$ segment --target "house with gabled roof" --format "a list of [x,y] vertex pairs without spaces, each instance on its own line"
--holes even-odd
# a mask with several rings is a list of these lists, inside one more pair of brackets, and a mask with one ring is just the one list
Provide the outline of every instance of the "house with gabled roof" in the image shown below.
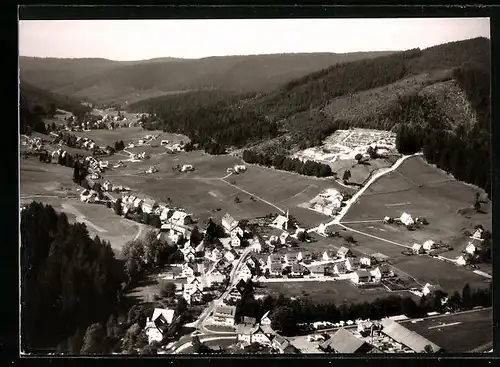
[[369,352],[373,347],[364,341],[364,340],[357,337],[349,331],[343,328],[341,328],[329,339],[324,342],[319,346],[323,351],[332,353],[349,354],[360,354]]
[[415,222],[411,215],[407,213],[404,212],[399,218],[401,222],[402,223],[407,226],[409,225],[413,225]]
[[379,266],[378,266],[374,269],[370,270],[370,274],[372,278],[372,280],[376,281],[380,281],[381,279],[386,277],[390,275],[390,271],[388,267],[383,265]]
[[334,264],[333,270],[335,274],[344,274],[348,271],[346,266],[345,261],[341,261],[343,262],[338,262]]
[[169,218],[169,222],[173,224],[179,225],[183,225],[184,226],[190,224],[192,220],[190,215],[182,211],[177,210],[173,212],[172,216]]
[[234,319],[236,311],[236,306],[221,305],[214,310],[212,318],[215,322],[230,326],[234,326],[235,321]]
[[291,270],[290,275],[294,277],[303,277],[305,273],[305,269],[304,266],[296,262],[295,262],[291,264]]
[[150,214],[153,212],[157,205],[156,201],[152,199],[145,199],[142,203],[142,211],[145,213]]
[[238,341],[241,341],[250,343],[258,343],[264,345],[271,345],[271,335],[267,334],[265,330],[258,324],[253,326],[245,324],[237,324],[236,327],[236,332],[238,335]]
[[412,250],[414,254],[423,254],[424,252],[423,246],[420,244],[414,243],[412,247]]
[[471,242],[469,242],[465,249],[466,253],[471,254],[469,255],[474,255],[476,252],[478,250],[476,245]]
[[133,203],[134,208],[137,209],[142,207],[142,204],[144,200],[139,198],[136,198]]
[[353,271],[359,268],[360,266],[360,262],[358,258],[352,257],[348,257],[345,263],[347,268],[349,271]]
[[336,254],[334,252],[330,251],[324,251],[324,252],[322,256],[322,260],[325,261],[331,261],[335,259],[336,259]]
[[472,239],[476,240],[483,241],[483,236],[484,230],[480,227],[478,227],[475,231],[470,237]]
[[287,210],[286,215],[287,216],[279,215],[275,218],[271,224],[274,227],[280,229],[284,231],[288,230],[292,228],[292,226],[289,220],[289,214]]
[[370,267],[372,263],[371,259],[372,258],[364,256],[366,257],[362,257],[358,260],[360,260],[360,265],[367,267]]
[[226,260],[230,262],[231,263],[237,259],[239,258],[239,256],[237,252],[233,249],[226,251],[225,256]]
[[279,238],[279,241],[281,245],[285,245],[289,242],[291,237],[289,233],[285,231],[283,232],[282,232]]
[[242,237],[238,235],[235,235],[231,237],[231,243],[230,241],[231,247],[241,247],[242,243]]
[[362,284],[370,282],[371,275],[370,272],[369,272],[365,270],[356,270],[353,274],[351,278],[352,282],[356,284]]
[[229,213],[226,213],[222,218],[221,222],[223,228],[227,234],[231,234],[235,228],[237,228],[239,226],[239,222],[234,219]]
[[239,270],[238,274],[238,278],[242,279],[246,281],[252,278],[253,274],[252,270],[247,264],[243,264]]
[[429,251],[433,250],[437,248],[437,244],[432,240],[428,240],[423,243],[423,248],[425,251]]
[[203,291],[197,287],[196,286],[192,287],[188,287],[188,284],[186,284],[184,290],[183,297],[189,305],[200,304],[203,302]]
[[352,256],[353,255],[351,250],[344,246],[342,246],[337,252],[337,257],[344,259]]
[[296,253],[286,253],[284,256],[284,260],[285,264],[289,266],[295,263],[298,263],[298,254]]
[[147,319],[146,323],[145,332],[148,337],[149,345],[153,342],[161,342],[164,334],[172,323],[174,318],[175,310],[171,309],[167,309],[155,308],[152,317]]
[[433,285],[429,283],[426,283],[422,290],[423,295],[425,296],[438,290],[442,290],[442,288],[438,285]]

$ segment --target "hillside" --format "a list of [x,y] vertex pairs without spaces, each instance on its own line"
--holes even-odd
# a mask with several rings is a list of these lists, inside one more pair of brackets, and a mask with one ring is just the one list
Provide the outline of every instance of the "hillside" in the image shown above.
[[[337,64],[286,83],[271,92],[253,96],[246,96],[237,101],[229,99],[222,101],[214,98],[213,103],[192,103],[195,93],[183,99],[167,97],[160,100],[142,102],[141,107],[157,114],[158,122],[149,124],[150,128],[162,126],[165,130],[186,134],[203,148],[210,147],[209,152],[222,152],[229,147],[237,148],[252,147],[268,156],[268,164],[275,155],[287,156],[301,149],[321,145],[323,140],[337,130],[352,127],[373,128],[397,131],[399,151],[406,153],[423,149],[427,159],[465,181],[473,183],[489,190],[489,84],[490,42],[484,37],[437,46],[422,50],[410,50],[380,57]],[[171,107],[184,101],[184,108]],[[467,164],[457,164],[465,161],[469,156]]]
[[72,112],[76,115],[89,111],[91,109],[83,105],[77,99],[44,90],[21,80],[20,85],[20,92],[23,96],[28,104],[33,107],[40,106],[45,112],[49,112],[49,110],[55,110],[56,108],[67,111]]
[[211,57],[200,59],[182,59],[164,58],[141,61],[123,62],[101,59],[63,59],[20,57],[19,62],[22,79],[36,86],[61,94],[102,103],[117,102],[133,102],[143,99],[159,96],[167,92],[204,89],[217,89],[240,93],[270,91],[288,81],[322,69],[336,63],[375,57],[392,53],[384,50],[384,52],[361,52],[342,54],[327,53],[262,55]]

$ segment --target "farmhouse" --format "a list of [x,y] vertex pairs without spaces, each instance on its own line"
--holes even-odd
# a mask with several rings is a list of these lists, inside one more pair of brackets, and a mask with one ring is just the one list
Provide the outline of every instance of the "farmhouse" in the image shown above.
[[360,267],[360,262],[358,258],[351,257],[347,259],[345,263],[347,268],[349,271],[353,271]]
[[370,274],[368,271],[364,270],[358,270],[354,272],[352,277],[351,279],[353,283],[358,284],[368,283],[370,280]]
[[266,325],[269,326],[271,325],[271,321],[269,317],[270,311],[267,311],[262,317],[259,323],[262,325]]
[[433,250],[433,249],[437,248],[437,246],[434,241],[430,240],[428,240],[424,242],[423,246],[424,250],[429,251]]
[[291,345],[289,341],[282,336],[276,333],[272,341],[272,347],[279,351],[282,354],[287,352],[294,348]]
[[235,321],[234,318],[236,310],[236,306],[220,306],[214,311],[213,316],[213,320],[216,322],[224,324],[230,326],[234,326]]
[[271,226],[275,227],[284,231],[291,229],[291,224],[289,220],[289,215],[287,210],[286,215],[287,216],[279,215],[277,216],[272,223]]
[[288,253],[284,255],[284,260],[285,264],[290,265],[295,264],[293,263],[298,263],[297,254],[298,253]]
[[429,294],[438,290],[441,290],[441,287],[438,285],[432,285],[428,283],[423,287],[422,292],[424,296],[425,296]]
[[143,200],[144,199],[136,198],[133,203],[133,207],[136,209],[140,208],[142,206]]
[[429,346],[433,352],[438,352],[443,350],[440,347],[418,334],[412,331],[411,331],[395,321],[388,318],[384,318],[386,319],[381,320],[382,332],[389,337],[399,343],[404,345],[412,350],[417,353],[422,353],[426,352],[426,346]]
[[408,214],[404,212],[399,218],[401,222],[402,223],[407,226],[409,225],[413,225],[414,223],[414,221],[412,217]]
[[161,222],[165,222],[167,221],[169,217],[169,213],[172,214],[169,208],[160,206],[161,210],[160,215],[160,220]]
[[412,250],[414,254],[420,254],[424,253],[424,250],[422,245],[420,244],[414,243],[412,247]]
[[242,264],[244,265],[240,268],[239,274],[238,272],[238,277],[244,280],[245,281],[252,278],[252,271],[250,267],[246,264]]
[[149,345],[153,342],[161,342],[163,338],[163,335],[173,320],[175,310],[171,309],[165,309],[155,308],[152,315],[151,319],[148,318],[146,322],[145,332],[148,337]]
[[385,266],[379,266],[369,272],[373,278],[373,280],[378,281],[385,277],[389,276],[390,274],[390,270]]
[[337,257],[344,259],[353,256],[352,251],[346,247],[344,246],[342,246],[337,252]]
[[222,258],[224,255],[218,248],[214,248],[211,252],[206,255],[209,259],[215,262]]
[[326,236],[330,236],[334,234],[334,230],[335,226],[334,224],[329,224],[321,223],[318,228],[317,232],[322,235]]
[[166,231],[170,231],[170,235],[173,236],[181,236],[188,239],[190,238],[193,228],[189,226],[184,225],[175,223],[168,223],[162,225],[160,230],[165,232]]
[[200,304],[203,302],[203,292],[197,287],[189,287],[186,283],[183,295],[183,297],[189,305]]
[[268,260],[268,264],[269,274],[272,276],[278,276],[282,274],[282,264],[280,259],[273,258],[270,263]]
[[343,328],[341,328],[329,339],[318,346],[324,351],[332,353],[340,353],[351,354],[355,353],[360,354],[369,352],[373,347],[361,339],[356,337],[353,333]]
[[143,212],[148,214],[152,213],[157,204],[153,199],[145,199],[142,204],[142,210]]
[[182,266],[181,277],[186,277],[184,278],[192,277],[194,274],[194,269],[190,266],[187,264],[183,264]]

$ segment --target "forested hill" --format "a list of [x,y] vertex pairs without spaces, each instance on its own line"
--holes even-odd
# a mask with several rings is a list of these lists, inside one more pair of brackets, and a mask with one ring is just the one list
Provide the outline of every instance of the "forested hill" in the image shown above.
[[259,55],[212,57],[197,59],[181,59],[167,58],[130,62],[123,62],[101,59],[63,59],[20,57],[19,62],[22,78],[35,86],[58,93],[101,103],[116,102],[132,102],[161,95],[170,92],[204,89],[217,89],[243,93],[250,92],[269,91],[290,80],[324,68],[336,63],[374,57],[392,53],[388,51],[380,52],[360,52],[343,54],[327,53]]
[[51,92],[37,87],[22,80],[20,81],[20,92],[30,106],[39,106],[46,112],[52,111],[55,109],[59,109],[72,112],[76,115],[81,113],[88,112],[90,108],[82,104],[79,100],[63,95]]
[[[156,114],[156,119],[149,122],[148,126],[188,135],[194,143],[211,153],[223,153],[230,147],[238,148],[249,147],[271,158],[264,160],[270,163],[275,156],[287,156],[299,149],[320,145],[324,139],[338,129],[360,127],[399,131],[400,149],[405,152],[423,149],[428,159],[461,179],[489,190],[489,175],[490,41],[484,37],[440,45],[423,50],[415,49],[374,58],[341,63],[285,83],[271,92],[254,95],[246,95],[236,100],[233,96],[226,98],[206,92],[173,96],[141,102],[140,109]],[[459,157],[470,157],[468,163],[459,166]],[[439,136],[439,141],[432,140]]]

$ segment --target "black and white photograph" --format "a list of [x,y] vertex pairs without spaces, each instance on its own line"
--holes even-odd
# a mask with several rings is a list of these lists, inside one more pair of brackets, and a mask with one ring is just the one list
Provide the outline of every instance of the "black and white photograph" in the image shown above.
[[84,356],[219,355],[369,355],[493,353],[492,261],[492,179],[490,97],[491,44],[489,18],[361,18],[19,20],[19,288],[20,356]]

